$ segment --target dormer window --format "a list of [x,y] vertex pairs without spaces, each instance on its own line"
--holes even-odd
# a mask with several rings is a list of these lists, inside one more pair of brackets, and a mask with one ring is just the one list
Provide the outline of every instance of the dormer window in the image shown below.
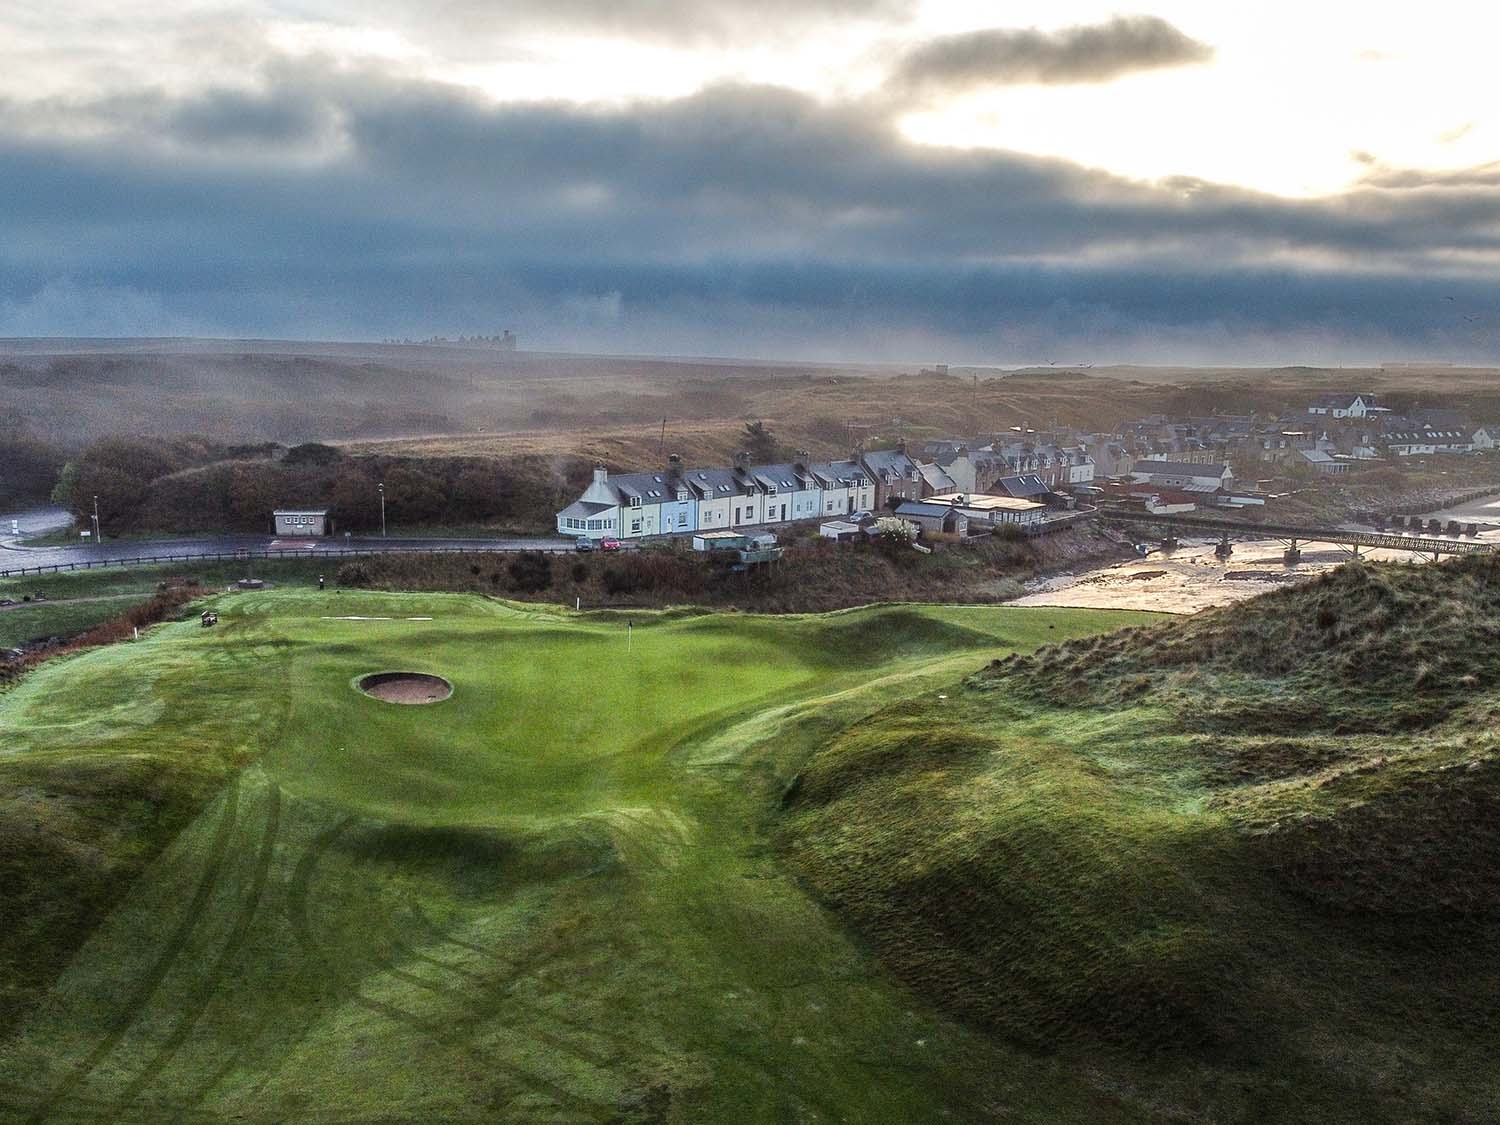
[[642,503],[642,498],[637,495],[630,497],[630,506],[634,508],[640,507]]

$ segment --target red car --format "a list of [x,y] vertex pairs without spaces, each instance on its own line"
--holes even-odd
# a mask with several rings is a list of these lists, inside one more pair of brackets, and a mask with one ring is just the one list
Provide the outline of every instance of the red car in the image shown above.
[[619,551],[622,547],[621,541],[613,537],[605,537],[600,540],[600,548],[604,551]]

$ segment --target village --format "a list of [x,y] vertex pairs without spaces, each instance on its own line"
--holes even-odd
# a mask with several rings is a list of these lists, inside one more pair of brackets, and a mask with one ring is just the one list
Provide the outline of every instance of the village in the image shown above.
[[557,533],[592,544],[691,535],[696,549],[771,549],[776,528],[817,522],[821,536],[839,540],[889,532],[892,519],[909,525],[911,538],[931,543],[961,542],[1001,531],[1035,536],[1059,529],[1100,507],[1174,516],[1207,509],[1223,514],[1268,515],[1298,496],[1362,470],[1493,451],[1500,427],[1475,422],[1451,408],[1396,412],[1371,394],[1323,395],[1280,415],[1152,416],[1120,424],[1109,433],[1089,433],[1063,427],[1041,430],[1018,426],[1002,433],[911,442],[899,440],[890,448],[854,451],[847,459],[819,463],[802,454],[789,463],[755,464],[744,453],[729,467],[691,468],[673,454],[660,471],[611,475],[601,463],[580,498],[557,514]]

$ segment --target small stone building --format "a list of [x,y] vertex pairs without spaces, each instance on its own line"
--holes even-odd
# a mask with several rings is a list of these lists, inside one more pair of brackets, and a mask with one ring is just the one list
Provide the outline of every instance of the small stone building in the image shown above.
[[278,509],[273,512],[274,532],[279,537],[306,537],[325,536],[331,533],[331,523],[326,509],[316,510],[304,510]]

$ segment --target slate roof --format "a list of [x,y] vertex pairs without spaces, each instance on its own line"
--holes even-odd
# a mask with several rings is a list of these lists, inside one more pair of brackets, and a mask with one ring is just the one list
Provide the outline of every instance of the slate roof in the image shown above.
[[1051,493],[1052,489],[1036,474],[1003,477],[997,484],[1011,497],[1026,499]]
[[1192,463],[1154,460],[1140,460],[1135,463],[1131,473],[1164,476],[1182,476],[1217,477],[1221,480],[1227,468],[1221,464]]
[[935,492],[950,492],[957,488],[956,481],[940,466],[935,463],[927,463],[918,466],[919,471],[928,487]]
[[889,474],[891,478],[909,479],[912,472],[918,467],[911,457],[904,452],[892,449],[874,451],[864,454],[864,461],[867,468],[878,476],[882,474]]
[[908,500],[899,505],[895,510],[895,515],[915,515],[933,518],[944,518],[951,514],[966,515],[962,511],[946,503],[938,504]]

